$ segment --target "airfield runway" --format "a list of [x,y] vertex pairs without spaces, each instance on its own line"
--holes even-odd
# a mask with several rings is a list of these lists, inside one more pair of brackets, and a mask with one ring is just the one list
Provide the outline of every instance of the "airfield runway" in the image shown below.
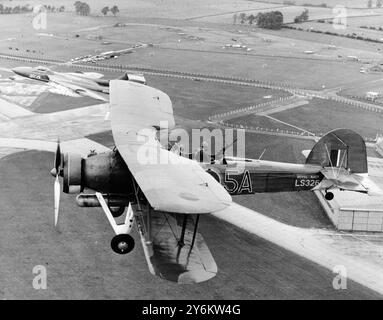
[[[349,280],[347,290],[333,290],[332,283],[334,275],[331,271],[263,239],[210,216],[202,216],[200,229],[216,260],[219,270],[218,275],[210,281],[196,285],[179,285],[154,277],[149,273],[139,240],[135,249],[130,255],[120,256],[112,252],[109,245],[113,233],[101,209],[78,208],[72,195],[62,195],[61,204],[61,234],[54,230],[53,223],[53,179],[49,173],[53,160],[53,154],[48,152],[27,151],[10,155],[0,160],[0,202],[2,203],[0,233],[1,250],[0,297],[6,299],[184,299],[345,299],[382,299],[380,294]],[[37,265],[44,265],[47,269],[47,290],[35,290],[32,285],[33,276],[32,269]],[[133,232],[134,238],[138,240],[137,232]]]

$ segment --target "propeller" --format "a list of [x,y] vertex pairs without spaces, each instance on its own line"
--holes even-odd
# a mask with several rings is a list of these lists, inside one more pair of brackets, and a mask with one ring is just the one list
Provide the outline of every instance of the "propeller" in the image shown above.
[[55,154],[54,167],[51,172],[52,175],[55,176],[54,189],[54,223],[55,227],[57,227],[59,214],[59,209],[61,188],[60,185],[59,178],[61,167],[61,158],[60,141],[58,140],[57,144],[57,148]]

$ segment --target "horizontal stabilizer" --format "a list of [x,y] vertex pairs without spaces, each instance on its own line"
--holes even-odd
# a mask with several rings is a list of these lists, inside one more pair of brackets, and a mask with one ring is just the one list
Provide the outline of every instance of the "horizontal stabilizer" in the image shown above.
[[319,185],[314,188],[314,190],[323,189],[329,189],[333,187],[339,188],[339,189],[343,190],[367,193],[368,191],[360,182],[357,174],[353,174],[342,168],[338,168],[328,167],[322,169],[321,172],[325,177]]

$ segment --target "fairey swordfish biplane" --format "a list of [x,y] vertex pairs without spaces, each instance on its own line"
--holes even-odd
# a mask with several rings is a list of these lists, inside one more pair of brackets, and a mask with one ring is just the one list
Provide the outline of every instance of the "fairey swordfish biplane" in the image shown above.
[[[167,94],[146,85],[113,79],[110,84],[111,127],[115,145],[115,149],[83,158],[79,155],[67,153],[62,154],[58,143],[52,174],[56,177],[54,190],[55,226],[59,221],[60,177],[63,177],[63,193],[78,193],[76,200],[80,207],[101,207],[116,234],[111,241],[111,246],[115,253],[125,254],[133,250],[135,243],[131,235],[132,225],[136,222],[150,272],[165,279],[181,283],[195,283],[208,280],[217,274],[217,266],[202,236],[197,230],[200,215],[224,210],[232,204],[231,195],[273,192],[325,189],[329,201],[333,196],[330,190],[334,188],[369,193],[380,191],[368,180],[366,149],[363,139],[352,131],[344,129],[335,130],[322,137],[309,154],[305,165],[230,157],[223,155],[222,159],[207,163],[201,163],[169,151],[161,145],[157,137],[163,123],[170,129],[175,127],[172,104]],[[159,161],[144,161],[149,153]],[[116,222],[123,219],[123,223]]]

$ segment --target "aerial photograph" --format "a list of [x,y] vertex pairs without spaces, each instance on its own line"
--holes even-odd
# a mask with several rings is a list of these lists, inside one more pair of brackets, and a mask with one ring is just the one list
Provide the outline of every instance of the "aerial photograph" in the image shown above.
[[[189,309],[148,305],[139,310],[144,315],[165,315],[171,318],[181,314],[240,314],[240,300],[383,300],[383,0],[4,0],[0,0],[0,299],[5,300],[96,300],[193,301]],[[220,304],[223,310],[197,304],[201,300]]]

